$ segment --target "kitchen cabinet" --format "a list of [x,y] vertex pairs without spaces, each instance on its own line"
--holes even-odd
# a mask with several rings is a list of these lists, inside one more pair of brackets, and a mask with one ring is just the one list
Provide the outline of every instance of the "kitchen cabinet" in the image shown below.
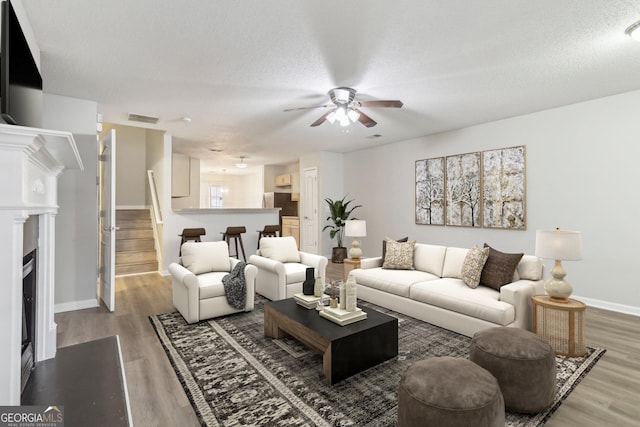
[[294,201],[299,201],[300,193],[300,180],[299,173],[296,172],[291,174],[291,200]]
[[298,249],[300,248],[300,222],[299,217],[283,216],[282,219],[282,230],[281,237],[292,236],[295,238]]
[[292,178],[291,174],[283,174],[281,175],[277,175],[275,178],[275,186],[278,187],[284,187],[291,186]]

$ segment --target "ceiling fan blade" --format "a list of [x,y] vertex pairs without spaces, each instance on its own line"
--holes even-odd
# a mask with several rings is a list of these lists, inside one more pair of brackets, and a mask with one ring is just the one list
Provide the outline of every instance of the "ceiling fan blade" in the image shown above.
[[326,121],[326,117],[331,113],[331,110],[325,113],[313,123],[309,126],[314,127],[318,126]]
[[365,107],[378,107],[397,108],[401,108],[403,105],[402,101],[398,100],[373,100],[369,101],[359,101],[360,106]]
[[375,121],[370,117],[362,112],[361,110],[355,109],[359,114],[359,116],[358,121],[368,128],[376,126],[377,122]]
[[325,104],[323,105],[314,106],[308,107],[301,107],[291,108],[283,110],[285,112],[293,111],[298,110],[302,110],[320,108],[326,108],[330,106],[333,106],[333,104]]

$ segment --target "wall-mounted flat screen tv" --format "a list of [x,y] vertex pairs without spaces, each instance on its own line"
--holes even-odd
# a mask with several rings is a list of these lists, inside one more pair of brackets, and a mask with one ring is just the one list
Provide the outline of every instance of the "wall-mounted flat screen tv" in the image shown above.
[[10,0],[2,1],[2,12],[0,38],[0,114],[5,123],[17,125],[40,128],[42,124],[42,79],[38,68]]

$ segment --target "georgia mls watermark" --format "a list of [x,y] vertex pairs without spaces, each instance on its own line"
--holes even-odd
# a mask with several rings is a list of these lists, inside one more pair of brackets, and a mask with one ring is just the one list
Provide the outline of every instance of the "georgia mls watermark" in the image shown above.
[[0,427],[64,427],[64,406],[0,406]]

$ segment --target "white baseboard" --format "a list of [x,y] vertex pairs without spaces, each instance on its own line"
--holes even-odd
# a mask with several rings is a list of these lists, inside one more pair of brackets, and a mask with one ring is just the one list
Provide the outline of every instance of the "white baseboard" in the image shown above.
[[605,301],[591,298],[573,295],[570,297],[579,300],[590,306],[616,312],[638,316],[640,316],[640,307],[631,306],[615,303]]
[[59,313],[84,309],[91,308],[99,307],[99,302],[97,298],[96,299],[92,299],[81,301],[75,301],[63,303],[55,304],[54,309],[54,313]]

